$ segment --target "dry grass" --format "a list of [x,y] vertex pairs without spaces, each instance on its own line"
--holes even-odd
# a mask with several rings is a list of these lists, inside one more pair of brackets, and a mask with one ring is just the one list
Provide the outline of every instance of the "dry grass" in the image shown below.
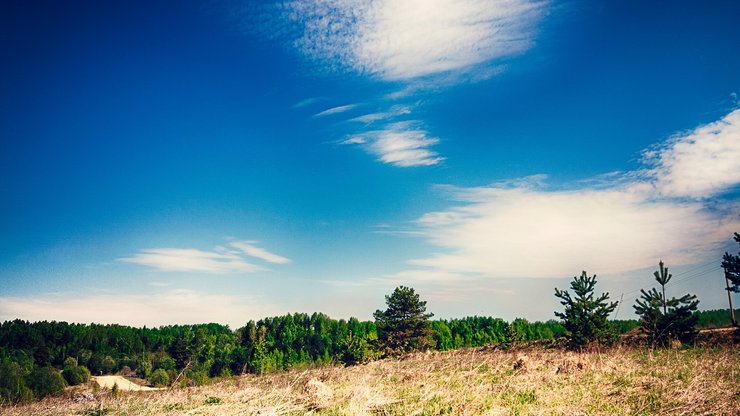
[[740,355],[733,346],[713,349],[703,348],[653,351],[625,348],[599,353],[578,354],[556,350],[531,350],[512,352],[475,349],[414,354],[403,359],[384,360],[349,368],[335,367],[292,371],[260,377],[250,376],[240,377],[201,387],[151,392],[122,393],[117,398],[102,392],[93,402],[77,403],[70,398],[79,392],[24,406],[0,408],[0,413],[11,415],[37,414],[42,415],[303,415],[534,415],[695,414],[740,415]]

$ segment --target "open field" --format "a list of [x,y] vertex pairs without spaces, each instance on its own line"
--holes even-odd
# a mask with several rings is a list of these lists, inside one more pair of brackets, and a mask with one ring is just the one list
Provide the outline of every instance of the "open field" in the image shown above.
[[706,414],[737,415],[740,408],[740,353],[732,346],[712,349],[704,348],[651,351],[646,349],[623,348],[601,353],[578,353],[540,349],[512,351],[469,349],[447,352],[418,353],[401,359],[388,359],[348,368],[336,367],[296,370],[264,376],[243,376],[200,387],[148,392],[122,392],[115,398],[105,391],[95,394],[93,400],[77,403],[74,398],[81,390],[69,391],[66,397],[49,398],[29,405],[0,409],[3,414],[78,415],[219,415],[238,414],[261,415],[444,415],[637,414]]

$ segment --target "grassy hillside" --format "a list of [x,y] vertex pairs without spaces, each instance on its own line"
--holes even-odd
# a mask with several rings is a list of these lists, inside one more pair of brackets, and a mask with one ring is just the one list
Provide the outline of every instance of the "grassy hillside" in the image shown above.
[[181,415],[188,414],[211,415],[234,414],[267,415],[298,415],[302,414],[335,415],[372,414],[376,415],[593,414],[736,414],[740,406],[740,357],[734,345],[724,347],[651,350],[622,347],[606,352],[580,354],[551,349],[528,349],[513,351],[471,348],[445,352],[418,353],[399,359],[385,359],[354,367],[330,367],[287,371],[263,376],[243,376],[200,387],[180,388],[154,392],[120,393],[115,397],[108,391],[97,392],[90,401],[75,402],[82,389],[71,390],[63,397],[47,398],[39,402],[22,406],[0,408],[0,413],[11,415],[37,414],[52,415],[72,414],[87,415]]

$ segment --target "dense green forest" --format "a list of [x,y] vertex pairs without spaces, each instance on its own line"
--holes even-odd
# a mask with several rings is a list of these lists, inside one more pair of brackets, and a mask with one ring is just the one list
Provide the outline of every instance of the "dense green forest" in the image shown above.
[[[319,313],[312,314],[296,313],[249,322],[235,331],[224,325],[214,324],[164,326],[157,328],[136,328],[120,325],[76,324],[61,322],[30,322],[19,320],[0,323],[0,400],[7,402],[25,401],[58,391],[66,385],[84,383],[91,375],[114,373],[138,377],[156,385],[200,385],[214,378],[248,373],[261,374],[295,367],[338,363],[351,364],[371,359],[377,336],[375,321],[336,320]],[[507,346],[520,342],[557,338],[564,335],[565,330],[559,321],[533,322],[518,318],[510,323],[498,318],[482,317],[432,321],[434,348],[441,350],[489,345]],[[728,326],[729,310],[699,312],[699,327]],[[624,333],[638,326],[636,319],[612,322],[619,332]]]

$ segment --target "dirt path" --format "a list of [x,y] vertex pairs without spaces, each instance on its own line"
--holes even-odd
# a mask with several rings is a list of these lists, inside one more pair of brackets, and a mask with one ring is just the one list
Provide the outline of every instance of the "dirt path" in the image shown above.
[[91,377],[93,381],[98,383],[101,387],[111,389],[116,383],[121,391],[146,391],[163,390],[160,388],[155,388],[146,386],[142,386],[132,382],[129,380],[121,376],[111,375],[106,376],[95,376]]

